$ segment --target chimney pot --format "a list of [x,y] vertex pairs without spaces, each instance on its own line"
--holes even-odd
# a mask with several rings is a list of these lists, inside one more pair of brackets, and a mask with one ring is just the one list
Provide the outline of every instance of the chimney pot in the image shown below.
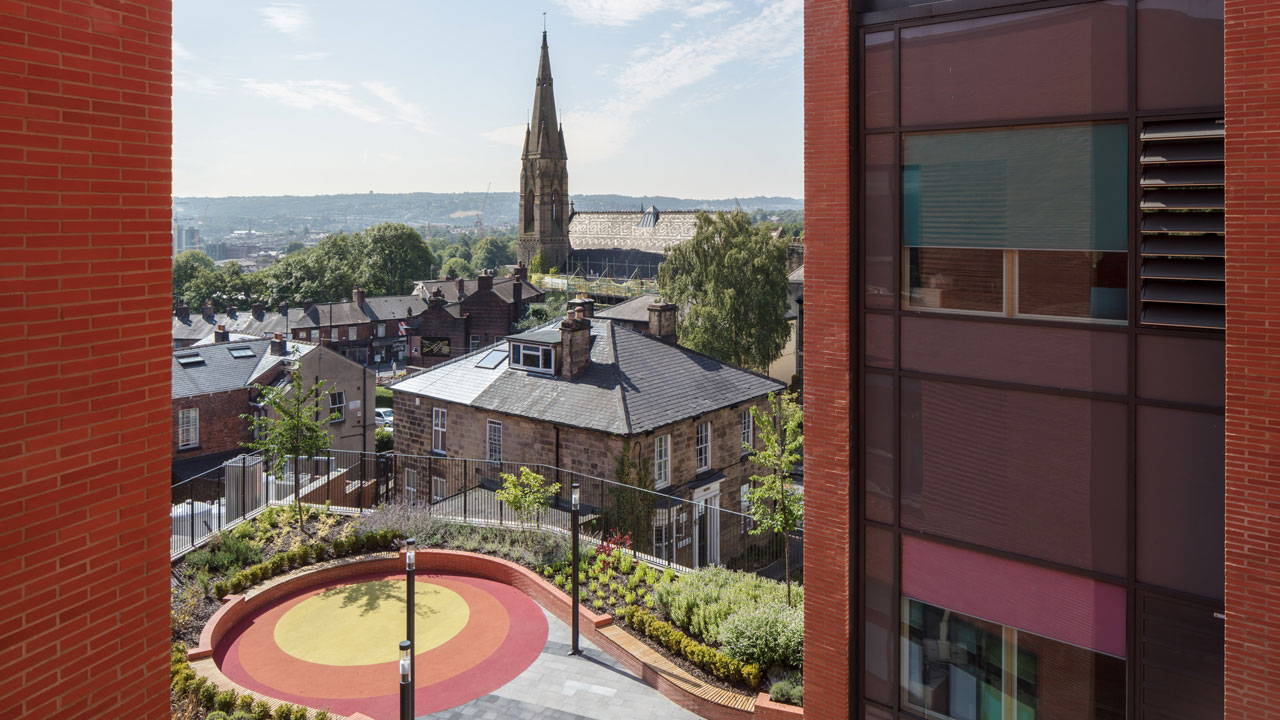
[[581,293],[574,299],[569,301],[569,306],[581,312],[585,318],[594,318],[594,307],[595,301],[585,293]]
[[270,351],[272,355],[279,356],[283,356],[287,354],[287,344],[281,332],[277,332],[273,334],[270,344]]
[[224,324],[217,324],[214,336],[214,342],[225,342],[229,340],[229,334]]

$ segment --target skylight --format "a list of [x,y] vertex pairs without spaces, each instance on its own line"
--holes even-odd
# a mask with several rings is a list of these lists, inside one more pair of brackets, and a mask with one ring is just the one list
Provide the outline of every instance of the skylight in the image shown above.
[[491,350],[475,364],[477,368],[486,369],[494,369],[507,360],[508,354],[508,350]]
[[233,347],[228,349],[231,357],[236,358],[256,357],[255,352],[251,348],[244,346],[239,347]]
[[189,354],[174,356],[178,363],[184,367],[191,367],[203,365],[205,364],[204,358],[198,353]]

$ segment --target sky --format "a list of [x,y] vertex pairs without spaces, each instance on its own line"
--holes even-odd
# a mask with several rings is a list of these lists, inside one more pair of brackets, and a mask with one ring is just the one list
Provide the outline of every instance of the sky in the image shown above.
[[665,195],[703,200],[761,195],[802,196],[802,0],[476,0],[329,0],[306,2],[176,0],[174,22],[174,194],[179,196],[292,195],[380,192],[517,191],[521,144],[533,97],[545,10],[557,109],[565,132],[571,194]]

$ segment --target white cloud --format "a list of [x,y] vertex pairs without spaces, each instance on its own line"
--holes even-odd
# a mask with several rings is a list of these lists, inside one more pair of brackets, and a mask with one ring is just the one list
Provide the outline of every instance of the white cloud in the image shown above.
[[223,93],[223,87],[220,81],[213,76],[194,72],[187,67],[193,57],[192,53],[179,43],[174,42],[172,48],[174,64],[173,71],[173,82],[175,90],[204,95],[218,95]]
[[425,112],[420,105],[407,100],[402,96],[397,88],[381,81],[367,81],[362,83],[363,87],[379,99],[392,107],[394,119],[420,132],[432,132],[426,121]]
[[[765,66],[801,50],[802,0],[773,0],[764,5],[759,14],[713,33],[701,33],[678,40],[671,36],[654,45],[639,48],[633,54],[630,62],[615,75],[616,95],[598,107],[565,113],[565,125],[573,128],[574,155],[587,162],[603,159],[616,153],[630,141],[644,111],[655,102],[679,90],[708,80],[728,63],[749,62]],[[693,7],[722,4],[717,0],[708,0]],[[585,2],[603,3],[608,0],[581,0]],[[706,94],[714,94],[721,90],[711,89]]]
[[243,87],[254,94],[288,106],[306,110],[326,109],[339,111],[370,123],[384,125],[403,125],[424,133],[433,132],[426,121],[425,111],[418,105],[405,99],[396,87],[382,81],[365,81],[359,85],[373,97],[357,95],[351,85],[340,81],[320,80],[298,81],[262,81],[247,77],[241,81]]
[[297,61],[306,61],[323,59],[329,57],[330,53],[323,51],[314,52],[294,54],[290,59]]
[[700,18],[713,13],[728,11],[733,8],[733,4],[727,0],[557,0],[558,4],[574,19],[592,25],[598,25],[610,27],[623,27],[656,13],[664,11],[679,12],[689,17]]
[[495,143],[522,148],[527,127],[525,124],[496,128],[492,130],[481,133],[482,136]]
[[307,10],[297,3],[274,3],[260,10],[266,25],[273,29],[286,34],[298,34],[310,25],[311,20]]
[[175,60],[188,60],[192,57],[190,52],[185,49],[186,48],[176,41],[172,43],[172,52]]

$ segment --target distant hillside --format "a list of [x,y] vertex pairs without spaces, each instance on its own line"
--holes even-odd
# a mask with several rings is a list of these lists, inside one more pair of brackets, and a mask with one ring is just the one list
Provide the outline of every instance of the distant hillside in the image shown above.
[[[314,232],[355,231],[381,222],[396,221],[420,226],[425,224],[464,226],[474,223],[485,200],[485,192],[455,193],[357,194],[312,196],[277,196],[213,198],[175,197],[175,217],[180,224],[191,225],[204,220],[202,235],[210,241],[236,230],[253,230],[265,233],[277,233],[306,228]],[[785,197],[750,197],[713,200],[685,199],[659,196],[639,197],[616,195],[574,195],[572,199],[577,210],[630,210],[655,205],[661,210],[701,209],[730,210],[738,203],[744,210],[803,210],[803,200]],[[493,227],[515,223],[518,211],[518,192],[495,192],[489,194],[484,213],[484,225]]]

